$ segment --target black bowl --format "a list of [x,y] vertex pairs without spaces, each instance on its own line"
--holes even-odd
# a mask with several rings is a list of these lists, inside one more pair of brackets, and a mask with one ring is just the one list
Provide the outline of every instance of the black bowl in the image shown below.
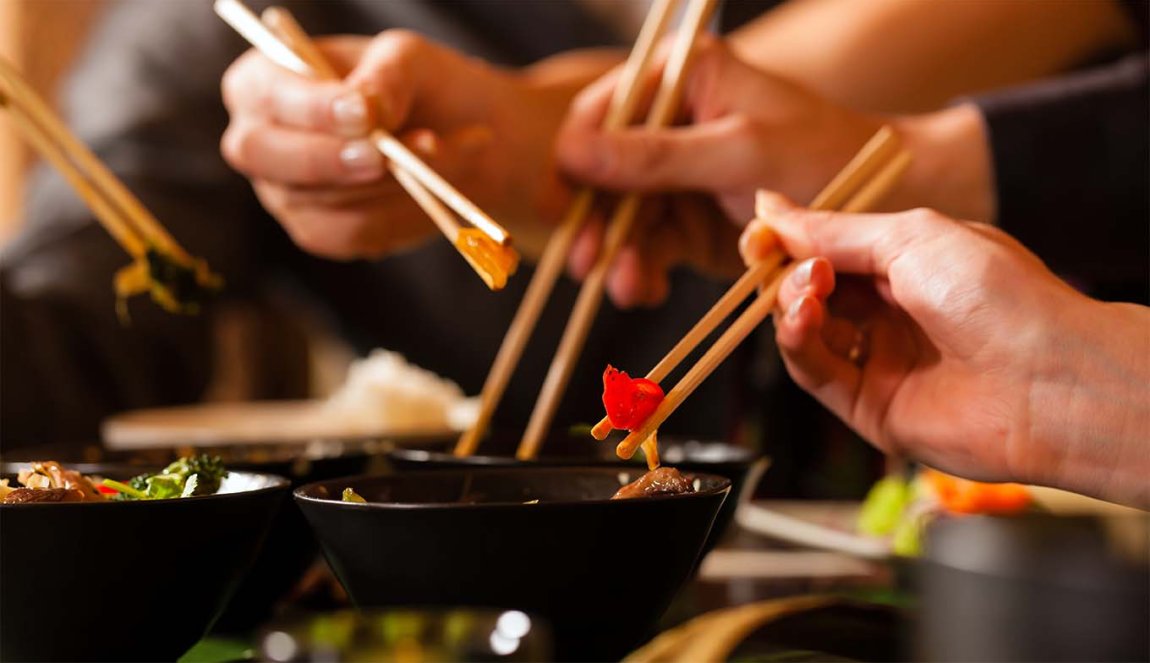
[[[645,637],[692,570],[715,517],[730,489],[730,480],[712,475],[698,475],[698,493],[613,501],[608,498],[622,485],[643,473],[639,470],[604,468],[519,468],[405,473],[383,477],[360,477],[310,484],[294,492],[335,573],[359,607],[418,606],[461,606],[520,610],[543,617],[552,626],[558,658],[572,660],[617,659]],[[338,501],[345,487],[350,487],[370,502],[359,504]]]
[[[361,438],[340,440],[317,440],[310,443],[269,443],[214,446],[162,447],[128,450],[109,450],[99,446],[46,446],[21,449],[5,455],[5,460],[34,460],[53,459],[70,466],[98,464],[111,464],[147,468],[162,467],[182,455],[201,453],[221,457],[229,469],[288,477],[293,489],[304,484],[337,477],[371,472],[372,461],[396,443],[389,439]],[[216,622],[212,631],[219,633],[247,634],[270,618],[276,605],[284,599],[319,555],[319,546],[297,506],[288,502],[275,515],[260,554],[233,594],[226,609]],[[442,436],[418,441],[440,449],[448,442]],[[402,440],[406,444],[414,444],[414,440]],[[141,468],[127,474],[140,473]]]
[[[233,483],[246,485],[241,491],[181,499],[131,502],[0,504],[0,634],[0,659],[15,661],[48,660],[175,660],[203,636],[258,553],[269,526],[289,488],[285,478],[234,471],[223,490]],[[83,471],[100,471],[106,476],[126,478],[127,474],[110,468],[84,467]],[[5,462],[0,470],[9,479],[20,466]]]
[[[553,436],[543,447],[543,455],[528,462],[514,458],[519,436],[495,435],[485,441],[479,449],[484,453],[465,457],[454,456],[449,449],[428,446],[423,448],[398,448],[387,452],[387,461],[399,471],[443,469],[533,467],[569,467],[573,466],[638,468],[645,464],[643,453],[638,453],[628,462],[615,455],[616,443],[623,438],[618,433],[602,443],[587,435],[571,435]],[[731,495],[738,496],[743,488],[751,468],[763,456],[749,449],[723,442],[661,437],[659,446],[663,463],[685,472],[718,475],[732,480]],[[704,546],[704,553],[713,549],[733,520],[738,499],[725,500]]]

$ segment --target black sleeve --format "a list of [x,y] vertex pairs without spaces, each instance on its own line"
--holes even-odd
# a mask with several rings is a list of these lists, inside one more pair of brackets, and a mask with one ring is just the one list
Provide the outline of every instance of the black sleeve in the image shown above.
[[[0,449],[36,443],[95,440],[100,418],[119,409],[196,400],[207,383],[212,362],[210,338],[214,309],[198,317],[174,316],[160,310],[145,297],[135,297],[130,306],[132,325],[124,327],[116,319],[112,285],[113,273],[131,260],[109,237],[57,173],[42,166],[32,175],[26,194],[24,229],[0,257]],[[244,47],[212,13],[210,2],[144,2],[123,2],[108,9],[65,87],[64,115],[81,139],[100,156],[191,254],[204,257],[226,279],[229,296],[243,297],[260,269],[258,208],[247,184],[224,164],[217,149],[226,119],[219,92],[220,74]]]
[[1041,256],[1053,270],[1100,297],[1146,300],[1150,260],[1150,98],[1148,87],[1150,68],[1145,51],[1109,65],[976,98],[986,119],[994,162],[999,225]]

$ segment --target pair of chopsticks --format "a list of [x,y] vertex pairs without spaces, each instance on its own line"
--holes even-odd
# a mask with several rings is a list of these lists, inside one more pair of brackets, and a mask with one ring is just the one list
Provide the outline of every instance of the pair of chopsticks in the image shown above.
[[[492,280],[492,274],[474,261],[474,256],[465,249],[459,238],[465,230],[452,210],[504,251],[510,251],[511,236],[506,230],[426,164],[405,145],[387,131],[377,128],[370,133],[370,140],[387,159],[390,172],[453,245],[460,251],[492,289],[502,288],[507,278]],[[259,19],[239,0],[216,0],[213,7],[216,13],[251,44],[276,64],[302,76],[319,80],[338,80],[339,76],[288,10],[277,7],[267,8]]]
[[[642,427],[628,434],[617,446],[617,455],[629,459],[636,450],[735,349],[775,308],[779,289],[790,270],[782,250],[775,250],[759,263],[751,266],[646,377],[658,383],[673,370],[743,301],[760,285],[766,283],[756,298],[666,396]],[[867,210],[888,194],[910,164],[911,154],[901,148],[897,134],[888,126],[884,126],[877,133],[817,197],[811,205],[811,209],[859,212]],[[610,422],[605,418],[592,428],[592,435],[602,441],[612,430]],[[756,216],[766,219],[771,213],[757,203]]]
[[[505,338],[483,388],[479,414],[474,425],[462,435],[455,449],[456,456],[466,456],[475,452],[558,278],[574,241],[592,206],[596,192],[587,186],[577,193],[562,222],[548,242],[528,289]],[[519,459],[530,459],[537,455],[601,303],[609,269],[630,235],[642,200],[640,195],[632,193],[625,196],[616,207],[608,226],[598,259],[581,288],[517,454]],[[619,129],[631,123],[635,107],[643,92],[642,79],[658,43],[682,0],[656,0],[652,5],[622,72],[603,125],[606,130]],[[654,101],[644,124],[650,128],[661,128],[671,124],[678,109],[684,78],[693,56],[695,41],[705,28],[717,0],[689,0],[681,24],[670,51]]]
[[[131,282],[139,286],[130,288],[134,292],[144,291],[152,275],[147,256],[152,252],[158,252],[194,273],[202,285],[216,287],[221,279],[209,272],[205,263],[190,256],[121,181],[74,135],[9,62],[0,57],[0,106],[7,109],[17,129],[36,151],[64,177],[113,238],[134,260],[133,264],[117,273],[117,290],[121,294],[120,282]],[[179,311],[181,303],[173,300],[168,308]]]

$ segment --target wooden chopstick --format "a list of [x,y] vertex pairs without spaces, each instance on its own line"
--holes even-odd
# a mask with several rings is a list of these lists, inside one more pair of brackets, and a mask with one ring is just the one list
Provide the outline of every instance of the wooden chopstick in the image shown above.
[[[810,209],[830,209],[829,205],[846,199],[856,191],[855,198],[865,207],[884,194],[900,177],[909,161],[909,153],[902,151],[888,162],[888,157],[898,150],[900,141],[890,126],[883,126],[815,198]],[[782,251],[775,251],[762,261],[748,269],[744,274],[645,377],[659,383],[686,358],[702,340],[711,334],[720,322],[726,318],[753,290],[765,281],[784,258]],[[613,429],[608,418],[604,416],[592,429],[591,433],[597,440],[604,440]],[[859,174],[875,174],[869,183]]]
[[0,57],[0,79],[7,91],[3,94],[17,124],[35,148],[61,172],[113,237],[132,257],[141,258],[150,245],[186,263],[193,260],[143,205],[111,171],[67,127],[6,60]]
[[[596,263],[583,283],[517,453],[519,459],[532,459],[537,455],[568,383],[600,305],[609,269],[629,237],[642,201],[640,194],[631,193],[624,197],[615,209]],[[717,0],[690,0],[664,69],[653,106],[645,124],[649,128],[660,128],[669,125],[678,109],[686,72],[693,58],[695,41],[704,30]]]
[[[474,453],[486,431],[567,259],[574,241],[584,223],[594,201],[595,190],[584,186],[576,194],[561,223],[549,239],[526,292],[498,352],[481,392],[479,413],[473,425],[462,434],[454,450],[455,456],[468,456]],[[615,89],[603,126],[605,130],[618,129],[629,124],[642,91],[641,78],[649,63],[660,37],[681,0],[657,0],[650,8]]]
[[[306,76],[320,80],[338,80],[338,74],[300,25],[290,11],[282,7],[272,6],[262,11],[261,20],[270,31],[283,41],[288,48],[306,64],[308,71]],[[454,246],[460,230],[458,219],[429,191],[414,177],[396,163],[388,160],[389,171],[430,218]],[[246,8],[241,5],[240,10],[246,12]]]
[[[426,164],[405,145],[389,133],[381,129],[376,129],[370,133],[370,139],[383,155],[431,192],[441,201],[499,245],[506,246],[511,242],[510,234]],[[272,61],[300,75],[314,78],[321,74],[308,61],[258,18],[239,0],[215,0],[214,7],[217,14],[234,29]],[[449,238],[454,244],[454,236]]]
[[[617,447],[617,455],[628,459],[635,451],[698,386],[774,308],[779,288],[791,269],[788,265],[777,272],[756,300],[719,340],[667,395],[662,403],[639,429],[630,433]],[[821,204],[846,198],[836,189],[849,187],[857,191],[851,201],[858,200],[859,208],[852,211],[863,211],[867,205],[881,199],[894,187],[911,160],[909,153],[898,149],[898,137],[887,126],[877,133],[848,165],[846,169],[871,173],[871,179],[859,181],[852,177],[836,177],[816,200]],[[759,314],[769,302],[765,313]],[[773,252],[770,260],[779,252]]]
[[785,276],[789,272],[789,268],[781,271],[754,300],[750,305],[707,351],[666,396],[640,429],[629,434],[617,447],[617,455],[623,458],[630,458],[641,443],[649,437],[682,403],[738,346],[744,339],[770,315],[776,305],[777,295]]
[[905,150],[901,150],[889,161],[842,207],[841,211],[849,213],[865,212],[874,209],[879,202],[891,191],[909,167],[911,160],[911,154]]

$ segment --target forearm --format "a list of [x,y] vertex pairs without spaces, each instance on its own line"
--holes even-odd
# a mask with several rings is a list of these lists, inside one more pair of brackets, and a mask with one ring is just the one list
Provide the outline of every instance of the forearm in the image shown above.
[[1031,400],[1030,425],[1036,454],[1029,468],[1019,468],[1037,482],[1123,503],[1150,509],[1150,315],[1150,309],[1140,305],[1112,304],[1086,300],[1080,306],[1072,306],[1057,323],[1061,329],[1048,353],[1052,360],[1050,369],[1039,373]]
[[954,218],[990,223],[995,220],[996,212],[992,157],[982,116],[975,105],[968,103],[932,113],[904,116],[890,120],[913,159],[906,172],[888,197],[880,203],[880,210],[895,211],[927,206]]
[[1103,53],[1135,43],[1135,27],[1118,2],[1087,0],[1046,3],[1027,0],[916,2],[901,0],[794,0],[733,33],[732,42],[737,52],[757,66],[798,80],[836,101],[855,108],[888,112],[914,112],[935,109],[957,96],[1013,84],[1063,71]]

